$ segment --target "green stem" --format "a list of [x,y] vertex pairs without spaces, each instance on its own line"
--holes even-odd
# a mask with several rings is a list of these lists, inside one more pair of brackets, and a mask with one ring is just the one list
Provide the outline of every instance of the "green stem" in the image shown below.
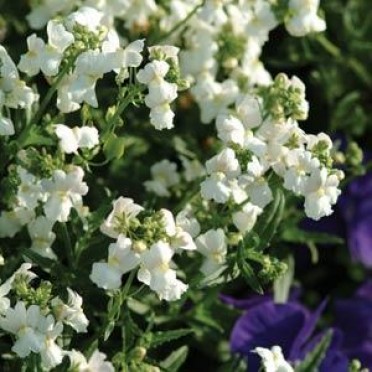
[[322,34],[318,34],[316,39],[321,46],[333,57],[338,60],[342,63],[346,64],[364,84],[368,87],[372,87],[372,77],[360,61],[355,58],[346,56],[347,57],[343,57],[342,53],[339,47],[338,47],[328,39]]
[[190,18],[202,7],[205,5],[206,0],[203,0],[200,4],[196,5],[190,13],[182,20],[173,27],[165,34],[161,36],[158,40],[153,40],[155,41],[151,44],[157,44],[164,40],[165,40],[169,37],[180,28],[187,23]]
[[66,255],[69,263],[69,265],[71,268],[75,268],[74,255],[73,247],[72,246],[70,237],[66,223],[61,223],[62,234],[65,247],[66,251]]
[[42,102],[41,103],[39,108],[35,115],[31,120],[30,122],[33,123],[38,123],[42,117],[44,113],[44,112],[51,100],[59,85],[62,80],[74,63],[76,58],[72,58],[64,67],[58,75],[57,77],[49,89]]

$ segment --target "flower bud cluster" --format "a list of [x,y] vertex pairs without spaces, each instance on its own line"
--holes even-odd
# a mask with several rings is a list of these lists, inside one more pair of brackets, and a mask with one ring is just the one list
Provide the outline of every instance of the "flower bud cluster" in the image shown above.
[[[235,105],[235,110],[218,116],[216,122],[218,136],[224,143],[225,147],[215,156],[206,162],[208,176],[201,184],[201,194],[204,199],[225,204],[231,200],[242,207],[239,213],[248,213],[254,221],[257,217],[273,199],[273,192],[269,180],[274,174],[282,180],[282,187],[305,198],[305,212],[307,216],[316,220],[332,213],[332,207],[340,194],[339,183],[343,176],[342,172],[332,169],[332,160],[331,156],[332,142],[326,134],[308,135],[298,126],[297,120],[303,120],[307,117],[308,104],[305,99],[303,83],[295,76],[290,80],[282,74],[276,78],[274,84],[262,90],[259,96],[248,95],[240,96]],[[243,216],[235,214],[232,220],[240,230],[238,220]]]
[[30,87],[28,87],[24,81],[20,79],[18,71],[16,66],[7,52],[4,47],[0,44],[0,136],[7,136],[14,135],[15,131],[14,124],[11,117],[3,114],[3,107],[12,108],[30,109],[33,103],[37,101],[39,97],[36,93],[34,93]]
[[12,237],[20,231],[23,227],[27,225],[28,232],[32,242],[31,249],[40,255],[52,259],[56,259],[56,255],[51,248],[56,238],[53,228],[56,222],[68,222],[72,208],[81,216],[84,216],[86,209],[83,205],[82,197],[88,192],[88,185],[83,181],[84,171],[81,167],[73,165],[65,167],[64,169],[51,169],[49,177],[43,177],[31,173],[19,164],[16,169],[17,182],[18,184],[15,197],[10,202],[8,211],[2,211],[0,217],[0,237]]
[[178,300],[187,289],[187,285],[177,278],[172,259],[174,255],[179,254],[184,250],[188,251],[196,249],[192,236],[178,224],[169,210],[163,209],[157,212],[149,212],[129,198],[120,197],[113,204],[113,209],[101,226],[101,232],[117,241],[109,245],[109,252],[107,262],[94,263],[90,277],[93,282],[105,290],[115,290],[121,288],[121,279],[124,274],[138,268],[137,279],[148,286],[162,299],[169,301]]
[[43,368],[49,370],[60,364],[64,356],[71,352],[62,349],[60,340],[63,336],[64,327],[68,326],[78,333],[87,332],[88,321],[82,309],[82,299],[80,295],[71,289],[67,288],[68,296],[67,303],[58,297],[52,297],[52,284],[43,280],[37,288],[32,288],[31,283],[37,276],[31,269],[31,264],[25,263],[8,279],[0,287],[0,329],[14,337],[14,343],[11,350],[21,358],[26,358],[32,353],[40,354]]

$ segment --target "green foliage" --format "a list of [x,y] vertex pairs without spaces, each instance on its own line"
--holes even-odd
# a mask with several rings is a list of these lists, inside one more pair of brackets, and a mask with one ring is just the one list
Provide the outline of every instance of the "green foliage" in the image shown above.
[[304,360],[295,368],[295,372],[317,372],[322,362],[325,357],[333,336],[333,332],[329,329],[319,342],[313,349],[312,351],[308,353]]

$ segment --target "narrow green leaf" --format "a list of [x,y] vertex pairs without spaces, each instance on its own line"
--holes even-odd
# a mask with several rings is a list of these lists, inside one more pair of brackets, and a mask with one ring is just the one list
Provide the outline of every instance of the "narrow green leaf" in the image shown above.
[[297,227],[290,227],[285,229],[281,235],[282,239],[287,242],[294,243],[300,243],[305,244],[311,241],[317,244],[343,244],[343,239],[339,237],[325,233],[317,232],[304,231]]
[[148,346],[151,348],[155,348],[163,344],[180,338],[190,334],[194,332],[192,329],[178,329],[180,330],[163,331],[155,332],[151,334],[151,344]]
[[307,354],[306,358],[295,368],[295,372],[317,372],[324,358],[332,340],[333,332],[332,330],[329,330],[322,338],[319,343],[315,346],[313,350]]
[[243,277],[249,286],[255,291],[260,294],[263,294],[263,289],[253,269],[249,263],[246,260],[244,253],[244,247],[241,243],[238,248],[237,257],[237,264],[240,270]]
[[182,365],[186,360],[188,353],[189,350],[187,346],[183,346],[173,352],[164,360],[160,363],[160,367],[164,370],[170,372],[177,372]]

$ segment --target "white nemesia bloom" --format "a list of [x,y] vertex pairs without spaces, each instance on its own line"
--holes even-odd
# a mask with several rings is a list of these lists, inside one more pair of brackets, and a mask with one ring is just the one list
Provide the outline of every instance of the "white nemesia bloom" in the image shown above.
[[177,167],[176,163],[171,162],[166,159],[161,161],[154,164],[151,169],[152,180],[146,181],[144,182],[145,188],[149,191],[154,193],[159,196],[166,197],[170,196],[169,188],[179,183],[180,177],[177,171]]
[[110,244],[109,247],[108,261],[95,263],[93,264],[92,271],[89,278],[99,287],[108,290],[116,289],[120,288],[122,275],[136,268],[141,263],[141,254],[135,251],[131,240],[123,235],[119,235],[117,242]]
[[192,238],[194,238],[200,234],[201,229],[200,225],[198,221],[192,214],[191,208],[186,207],[176,215],[176,222],[177,226],[179,226],[185,231],[189,233]]
[[70,128],[63,124],[55,124],[55,132],[57,136],[60,140],[59,144],[63,152],[68,153],[76,153],[79,148],[84,148],[91,149],[99,144],[99,135],[98,130],[94,127],[87,126]]
[[329,175],[327,169],[323,167],[320,169],[315,169],[310,176],[304,188],[305,198],[305,212],[307,216],[315,220],[318,220],[322,217],[330,215],[333,212],[332,207],[336,202],[341,192],[338,188],[339,182],[339,177],[335,174]]
[[51,248],[52,245],[56,238],[56,234],[52,230],[54,223],[55,222],[51,221],[44,216],[38,216],[36,219],[31,221],[27,226],[29,235],[32,241],[30,249],[34,251],[40,255],[52,259],[56,259],[57,257]]
[[245,234],[252,230],[256,222],[257,218],[262,212],[263,210],[259,207],[249,202],[247,202],[240,211],[236,212],[232,215],[232,219],[234,224],[240,232]]
[[51,303],[55,315],[57,320],[69,325],[78,333],[83,333],[87,332],[87,327],[89,322],[84,313],[82,307],[83,302],[82,298],[78,293],[74,291],[67,287],[68,295],[68,299],[67,304],[62,301],[58,296],[54,298]]
[[176,278],[176,271],[170,268],[172,256],[174,255],[174,251],[171,248],[168,243],[160,241],[151,246],[149,250],[143,253],[142,258],[142,264],[138,272],[137,277],[139,281],[144,283],[149,286],[152,290],[156,292],[160,300],[172,301],[180,299],[183,293],[187,290],[188,286]]
[[124,221],[129,222],[129,220],[136,217],[144,208],[134,202],[131,198],[120,197],[113,202],[113,209],[110,213],[106,220],[102,223],[100,227],[100,231],[104,234],[112,238],[116,239],[120,234],[118,227],[119,220],[123,219]]
[[80,352],[73,349],[64,353],[69,356],[70,362],[70,368],[75,371],[80,372],[114,372],[114,367],[109,361],[105,361],[106,357],[104,353],[99,352],[99,350],[95,350],[88,362],[84,355]]
[[22,229],[23,226],[27,224],[34,219],[35,215],[34,211],[24,207],[16,207],[11,211],[2,211],[0,215],[0,238],[5,237],[9,237],[11,238]]
[[41,182],[36,177],[20,166],[17,166],[17,172],[18,176],[21,182],[18,187],[17,194],[17,202],[18,206],[26,208],[32,210],[36,208],[38,204],[38,202],[44,198],[44,194],[42,189]]
[[38,326],[38,330],[43,336],[43,342],[40,351],[42,366],[48,370],[53,368],[60,364],[62,361],[64,353],[62,349],[55,341],[57,337],[61,335],[63,330],[63,326],[61,322],[55,322],[53,315],[49,315],[45,317],[41,315]]
[[319,0],[290,0],[288,4],[289,9],[292,15],[285,24],[286,29],[292,36],[301,37],[313,32],[323,32],[326,28],[326,24],[324,20],[320,18],[317,14],[319,5]]
[[26,310],[25,302],[18,301],[14,308],[8,308],[3,317],[0,318],[0,328],[16,336],[16,341],[12,348],[12,349],[19,357],[23,358],[27,356],[32,352],[38,353],[42,349],[44,338],[37,328],[42,317],[39,306],[33,305],[29,306]]
[[61,170],[55,170],[51,179],[47,180],[43,180],[43,188],[48,194],[46,202],[44,206],[44,212],[47,218],[53,221],[66,222],[70,214],[71,208],[74,207],[77,209],[81,207],[82,203],[82,196],[88,193],[88,188],[87,183],[83,182],[84,172],[82,168],[75,165],[72,170],[67,173]]
[[221,267],[225,262],[227,251],[226,237],[224,231],[220,228],[216,230],[212,229],[201,235],[196,239],[196,244],[199,252],[206,257],[200,269],[202,273],[206,276],[210,275]]
[[160,212],[162,215],[162,222],[166,233],[170,239],[170,244],[173,249],[196,250],[196,247],[191,235],[186,231],[184,231],[181,227],[177,225],[173,215],[169,210],[165,209],[161,209]]
[[285,360],[280,346],[274,346],[270,349],[259,347],[255,348],[252,352],[256,353],[261,357],[262,361],[262,365],[265,372],[294,372],[294,370],[290,364]]

